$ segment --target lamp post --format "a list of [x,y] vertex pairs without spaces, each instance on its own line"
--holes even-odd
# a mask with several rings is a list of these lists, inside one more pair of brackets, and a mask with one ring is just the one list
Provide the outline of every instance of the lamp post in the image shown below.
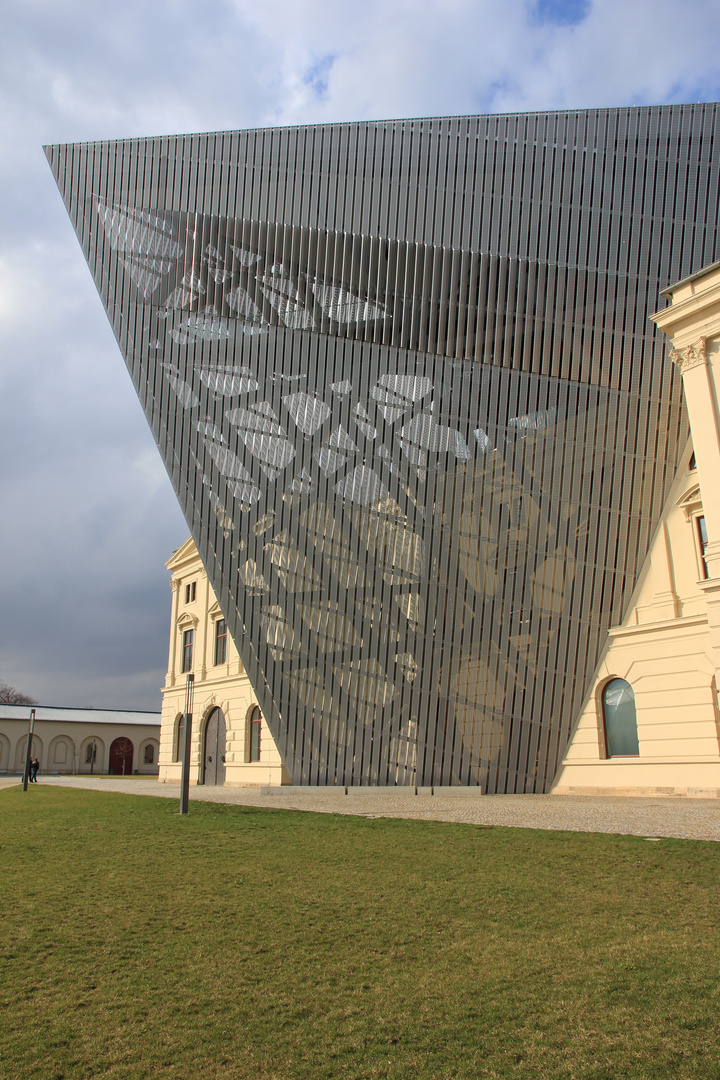
[[32,748],[32,743],[36,713],[34,708],[30,710],[29,727],[27,742],[25,766],[23,780],[23,791],[27,791],[30,768]]
[[194,682],[194,674],[187,674],[184,724],[184,735],[182,751],[181,787],[180,798],[180,807],[179,814],[188,814],[190,760],[192,725],[192,717]]

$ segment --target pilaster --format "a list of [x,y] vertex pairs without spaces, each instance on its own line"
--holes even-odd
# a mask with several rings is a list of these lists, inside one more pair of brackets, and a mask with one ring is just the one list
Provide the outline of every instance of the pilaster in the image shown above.
[[170,582],[172,593],[171,618],[171,626],[169,656],[169,668],[166,680],[166,685],[171,687],[175,685],[176,679],[176,658],[177,640],[176,625],[178,614],[178,609],[180,586],[180,581],[174,578]]
[[668,288],[663,294],[670,300],[670,306],[654,314],[651,319],[671,338],[670,358],[681,372],[698,471],[701,478],[700,493],[708,540],[704,555],[709,578],[699,583],[707,604],[710,639],[715,667],[720,671],[720,392],[720,263],[716,263]]
[[[683,348],[671,348],[670,357],[681,371],[696,457],[703,479],[703,507],[709,538],[713,541],[720,540],[720,421],[715,374],[707,339],[700,337]],[[712,576],[720,576],[720,562],[713,571],[707,563]]]

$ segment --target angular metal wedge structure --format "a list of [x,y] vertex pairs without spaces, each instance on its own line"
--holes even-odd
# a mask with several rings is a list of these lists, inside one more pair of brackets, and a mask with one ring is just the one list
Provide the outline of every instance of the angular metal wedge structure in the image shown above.
[[48,158],[182,508],[291,779],[298,784],[464,784],[499,792],[547,791],[607,635],[629,600],[687,436],[679,382],[648,319],[661,287],[718,258],[718,113],[713,105],[344,124],[47,147]]

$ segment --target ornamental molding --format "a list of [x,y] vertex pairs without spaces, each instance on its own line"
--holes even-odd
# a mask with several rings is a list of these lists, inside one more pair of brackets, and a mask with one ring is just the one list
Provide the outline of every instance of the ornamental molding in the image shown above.
[[177,618],[177,626],[180,631],[190,628],[198,628],[199,620],[197,616],[188,612],[184,612]]
[[700,486],[697,484],[692,487],[678,500],[676,505],[683,510],[687,521],[690,521],[692,517],[698,510],[702,509],[702,500]]
[[691,369],[707,363],[707,339],[702,337],[692,344],[682,349],[670,348],[670,359],[679,367],[682,374]]
[[204,702],[201,716],[203,721],[208,718],[211,711],[216,707],[218,707],[217,697],[216,693],[213,692],[206,697]]

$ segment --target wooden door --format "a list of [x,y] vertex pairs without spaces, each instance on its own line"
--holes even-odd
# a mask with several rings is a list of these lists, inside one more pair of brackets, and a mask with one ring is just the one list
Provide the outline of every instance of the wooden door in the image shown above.
[[131,775],[133,763],[133,744],[131,740],[125,737],[118,737],[111,743],[109,754],[109,773],[117,775]]
[[226,725],[224,714],[220,708],[214,708],[210,714],[206,723],[204,741],[203,784],[210,786],[222,786],[225,781]]

